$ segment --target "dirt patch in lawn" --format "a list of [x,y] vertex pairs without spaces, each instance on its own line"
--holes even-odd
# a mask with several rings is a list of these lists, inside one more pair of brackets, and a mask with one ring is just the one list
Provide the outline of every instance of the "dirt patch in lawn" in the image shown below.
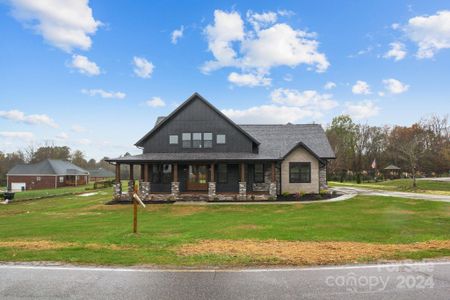
[[255,230],[264,229],[265,227],[265,226],[250,224],[245,224],[241,225],[234,226],[227,228],[228,231],[228,229],[237,230]]
[[239,257],[246,256],[250,256],[259,259],[275,260],[282,264],[302,265],[323,264],[333,264],[347,262],[357,262],[361,260],[372,258],[380,258],[388,256],[398,252],[404,253],[428,250],[450,249],[450,240],[421,242],[410,244],[379,244],[355,242],[309,242],[289,241],[269,240],[265,241],[245,240],[206,240],[193,244],[187,244],[183,245],[177,249],[177,254],[185,256],[213,254]]
[[37,240],[35,241],[31,240],[25,241],[0,241],[0,247],[20,249],[29,250],[52,250],[69,248],[78,247],[90,249],[95,250],[100,250],[104,249],[111,250],[128,250],[133,248],[127,247],[111,244],[97,244],[95,243],[83,244],[71,242],[61,242],[45,240]]

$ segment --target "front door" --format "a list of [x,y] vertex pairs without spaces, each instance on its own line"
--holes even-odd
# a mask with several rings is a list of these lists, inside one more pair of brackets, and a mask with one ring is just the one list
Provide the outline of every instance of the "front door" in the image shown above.
[[187,190],[190,191],[207,191],[208,189],[208,185],[207,181],[208,175],[208,169],[207,165],[189,165],[188,170]]

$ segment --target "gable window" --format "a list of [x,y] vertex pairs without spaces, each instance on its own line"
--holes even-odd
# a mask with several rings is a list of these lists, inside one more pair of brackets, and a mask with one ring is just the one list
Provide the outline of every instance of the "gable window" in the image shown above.
[[193,133],[193,148],[202,148],[202,134],[200,133]]
[[264,166],[261,162],[261,164],[255,164],[254,167],[254,182],[257,183],[264,183]]
[[217,167],[217,183],[227,183],[227,165],[225,164],[218,164]]
[[289,182],[292,183],[310,183],[311,181],[311,163],[309,162],[290,162],[289,165]]
[[216,137],[216,143],[219,144],[225,144],[226,142],[226,135],[224,134],[218,134]]
[[169,144],[178,144],[178,135],[169,135]]
[[206,148],[212,148],[212,133],[203,133],[203,147]]
[[191,133],[182,133],[182,147],[185,148],[191,148]]

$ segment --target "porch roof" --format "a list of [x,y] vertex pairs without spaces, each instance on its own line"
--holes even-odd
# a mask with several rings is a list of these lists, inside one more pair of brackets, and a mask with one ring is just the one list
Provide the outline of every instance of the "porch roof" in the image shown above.
[[157,162],[161,162],[200,161],[236,161],[259,160],[278,160],[273,157],[268,156],[259,154],[251,153],[243,153],[229,152],[223,153],[211,152],[207,153],[203,152],[197,153],[147,153],[143,154],[126,156],[112,159],[107,159],[108,162],[131,163]]

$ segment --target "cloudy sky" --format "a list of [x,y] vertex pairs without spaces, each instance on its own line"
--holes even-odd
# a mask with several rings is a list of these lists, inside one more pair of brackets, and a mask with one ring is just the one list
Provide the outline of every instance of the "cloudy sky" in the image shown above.
[[47,142],[82,150],[90,157],[117,156],[125,152],[140,153],[133,145],[153,126],[156,116],[166,115],[194,92],[198,92],[238,123],[329,123],[332,117],[346,112],[358,121],[373,124],[396,124],[408,125],[422,117],[433,113],[442,114],[450,113],[450,3],[445,1],[206,1],[201,6],[199,1],[151,1],[23,0],[0,1],[0,151],[13,151],[31,143],[37,145]]

